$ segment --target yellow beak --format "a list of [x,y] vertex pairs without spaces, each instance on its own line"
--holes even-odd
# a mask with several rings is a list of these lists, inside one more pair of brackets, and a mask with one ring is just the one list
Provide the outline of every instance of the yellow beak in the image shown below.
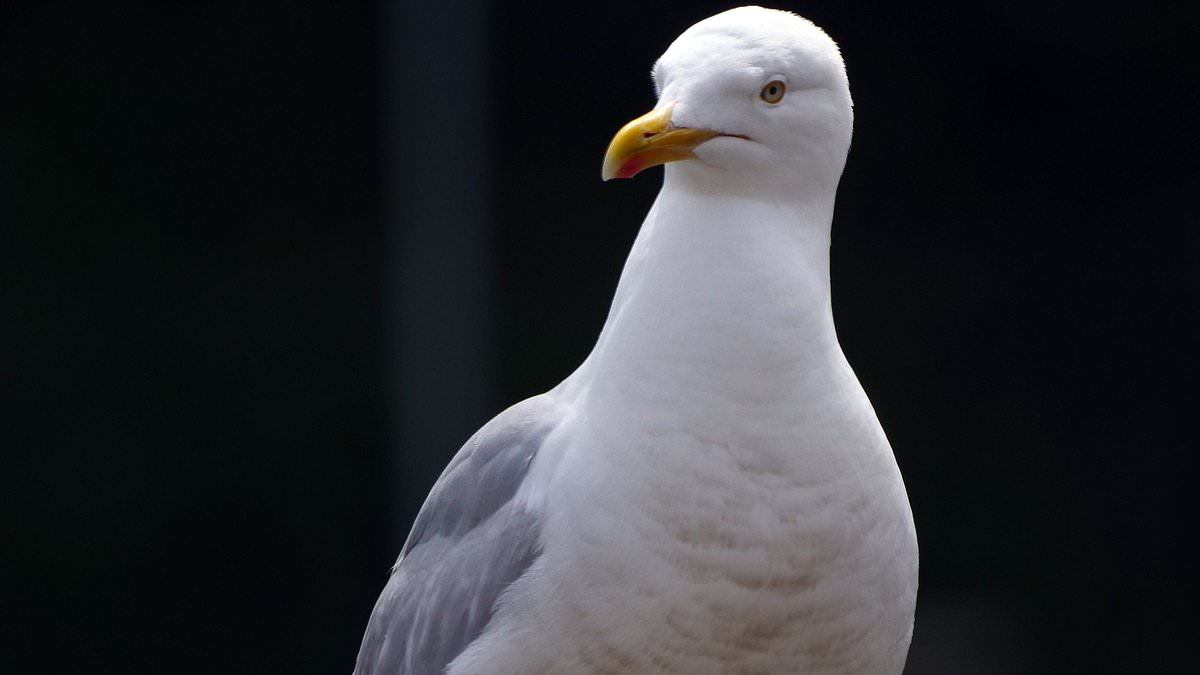
[[630,122],[620,129],[611,141],[605,156],[602,171],[602,180],[607,181],[613,178],[629,178],[647,168],[670,162],[694,158],[693,149],[702,143],[720,134],[712,130],[680,127],[671,124],[672,105],[648,113]]

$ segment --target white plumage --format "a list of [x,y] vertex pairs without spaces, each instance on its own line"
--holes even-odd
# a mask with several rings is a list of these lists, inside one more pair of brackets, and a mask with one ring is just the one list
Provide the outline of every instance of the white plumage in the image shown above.
[[[500,510],[482,512],[476,519],[500,533],[512,517],[534,524],[520,530],[536,540],[491,597],[490,612],[450,650],[448,673],[775,673],[897,675],[902,671],[911,634],[917,584],[917,543],[904,485],[886,437],[837,340],[830,301],[829,248],[835,193],[851,140],[852,108],[844,67],[835,43],[806,19],[782,12],[747,6],[701,21],[678,38],[655,66],[662,134],[675,129],[707,129],[704,139],[668,158],[663,189],[641,228],[596,348],[579,369],[552,391],[513,407],[479,433],[455,461],[467,468],[499,434],[533,440]],[[428,606],[410,588],[442,563],[409,563],[403,555],[364,640],[364,652],[408,659],[408,666],[390,667],[384,656],[358,661],[361,672],[425,672],[413,656],[423,640],[445,639],[418,619],[422,612],[455,611],[452,600]],[[430,539],[420,519],[406,549],[414,557],[425,542],[438,545],[437,561],[468,555],[491,560],[492,550],[474,545],[437,514],[454,498],[454,463],[424,508],[439,534]],[[786,97],[770,104],[759,94],[769,82],[784,82]],[[652,158],[647,149],[610,157],[614,168],[633,157]],[[469,594],[481,588],[454,578]]]

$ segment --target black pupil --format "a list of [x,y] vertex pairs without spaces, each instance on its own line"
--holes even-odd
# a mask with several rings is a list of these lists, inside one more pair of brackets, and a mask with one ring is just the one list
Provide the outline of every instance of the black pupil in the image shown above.
[[768,94],[769,96],[774,97],[777,93],[777,87],[774,85],[770,85],[768,89]]

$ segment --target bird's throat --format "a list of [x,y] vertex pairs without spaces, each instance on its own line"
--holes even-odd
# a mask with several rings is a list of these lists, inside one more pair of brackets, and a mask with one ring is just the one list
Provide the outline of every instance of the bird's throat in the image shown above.
[[[647,405],[698,405],[725,405],[728,400],[787,399],[803,391],[803,380],[842,359],[832,321],[829,279],[829,228],[833,205],[708,195],[679,188],[668,181],[646,220],[630,254],[605,326],[585,369],[590,370],[597,391],[631,400],[642,398]],[[688,400],[663,400],[685,396]]]

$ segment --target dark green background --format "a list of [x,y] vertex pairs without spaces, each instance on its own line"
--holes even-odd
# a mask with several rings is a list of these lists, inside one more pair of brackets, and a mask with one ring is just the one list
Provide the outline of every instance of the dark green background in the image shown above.
[[[6,3],[0,6],[0,422],[4,644],[0,659],[50,672],[349,672],[374,597],[431,482],[466,435],[508,404],[551,387],[585,356],[601,325],[627,249],[661,179],[654,170],[629,183],[601,184],[599,162],[612,131],[653,104],[648,72],[653,59],[689,24],[730,5],[708,2],[358,3],[266,1],[200,3]],[[856,133],[835,222],[832,277],[840,336],[888,431],[908,484],[922,545],[922,585],[910,673],[1170,672],[1192,651],[1196,560],[1192,555],[1200,239],[1197,218],[1195,18],[1143,4],[792,2],[842,44],[856,103]],[[445,218],[413,216],[408,195]]]

